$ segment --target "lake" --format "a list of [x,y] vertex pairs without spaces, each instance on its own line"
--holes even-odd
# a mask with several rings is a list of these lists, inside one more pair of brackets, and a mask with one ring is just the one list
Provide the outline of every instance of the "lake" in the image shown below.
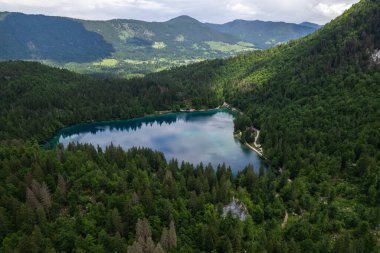
[[173,113],[156,116],[150,116],[128,120],[123,120],[85,124],[78,125],[63,129],[49,142],[53,145],[61,143],[66,147],[70,142],[92,144],[95,146],[100,146],[103,150],[110,145],[120,146],[126,150],[132,147],[146,147],[163,152],[168,160],[175,158],[180,162],[183,161],[195,164],[202,162],[205,164],[211,163],[215,167],[219,164],[223,163],[231,167],[234,173],[239,171],[249,164],[253,165],[256,171],[260,168],[261,158],[254,152],[242,144],[233,136],[234,126],[233,122],[234,116],[229,112],[225,110],[213,110],[209,111],[187,112]]

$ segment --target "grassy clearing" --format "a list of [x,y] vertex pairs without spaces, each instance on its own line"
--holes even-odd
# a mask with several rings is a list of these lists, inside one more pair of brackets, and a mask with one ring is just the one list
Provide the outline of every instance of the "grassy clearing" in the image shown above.
[[240,42],[237,44],[231,44],[222,42],[212,41],[207,41],[206,43],[210,48],[211,50],[225,52],[238,52],[249,51],[256,50],[253,48],[253,44],[249,43]]
[[166,44],[163,42],[154,42],[154,45],[153,43],[152,48],[157,49],[162,49],[166,48]]
[[93,65],[98,66],[109,67],[113,67],[117,65],[118,64],[118,60],[110,58],[106,58],[108,59],[104,59],[100,62],[93,63]]
[[136,60],[130,59],[125,59],[124,61],[125,63],[135,65],[148,64],[151,62],[149,61]]
[[253,48],[255,45],[252,43],[241,41],[237,43],[239,45],[243,47],[246,47]]

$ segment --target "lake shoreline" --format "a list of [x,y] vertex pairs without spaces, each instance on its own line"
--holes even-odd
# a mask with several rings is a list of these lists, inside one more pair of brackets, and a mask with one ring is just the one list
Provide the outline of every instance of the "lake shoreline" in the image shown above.
[[63,130],[73,128],[73,127],[84,126],[90,124],[96,123],[101,124],[106,124],[112,122],[118,122],[134,120],[140,120],[146,117],[164,116],[167,115],[178,113],[183,113],[206,112],[211,112],[217,110],[223,110],[231,112],[234,116],[234,111],[227,108],[222,105],[215,108],[207,109],[180,109],[180,111],[167,110],[159,111],[155,111],[154,113],[150,113],[135,117],[129,118],[117,118],[105,120],[89,120],[78,123],[71,124],[61,127],[55,131],[53,135],[51,137],[39,144],[40,147],[48,149],[52,147],[51,143],[55,136],[59,135]]
[[252,164],[255,168],[259,168],[262,161],[257,153],[245,147],[241,142],[237,142],[232,135],[234,127],[233,121],[235,117],[229,110],[218,108],[211,109],[190,110],[169,114],[171,112],[165,111],[161,111],[149,116],[131,120],[99,122],[77,125],[64,129],[48,143],[51,144],[45,148],[53,148],[58,144],[62,144],[65,148],[71,143],[86,143],[94,146],[98,146],[103,150],[107,148],[111,143],[115,146],[119,146],[126,150],[135,147],[143,147],[162,152],[167,160],[176,159],[195,164],[202,162],[203,164],[212,163],[213,167],[216,167],[223,163],[229,166],[235,171],[239,171],[244,168],[247,164]]
[[263,155],[263,153],[261,152],[256,148],[250,145],[249,143],[245,142],[244,145],[246,146],[250,149],[257,153],[258,155],[266,160],[268,159]]
[[[68,129],[72,127],[76,127],[94,123],[96,122],[100,124],[106,124],[110,122],[121,121],[136,120],[140,120],[146,117],[164,116],[176,113],[183,113],[206,112],[210,112],[218,110],[222,110],[227,111],[235,115],[235,113],[242,113],[238,109],[231,107],[226,103],[215,108],[203,109],[181,109],[178,111],[168,110],[156,111],[150,114],[146,114],[143,116],[131,118],[120,118],[108,120],[100,121],[96,121],[92,120],[83,122],[82,123],[65,126],[57,130],[53,136],[42,144],[40,146],[48,149],[53,147],[52,142],[56,136],[65,129]],[[243,145],[254,152],[262,158],[268,161],[270,161],[264,156],[263,152],[261,152],[256,148],[247,143],[248,142],[243,143],[240,138],[240,137],[235,134],[234,133],[234,137],[238,139],[242,145]]]
[[[229,111],[234,114],[235,113],[243,113],[237,109],[233,107],[230,107],[229,104],[225,103],[223,105],[212,109],[181,109],[178,112],[174,111],[166,110],[168,111],[157,111],[155,112],[159,114],[157,115],[163,115],[172,113],[185,112],[191,113],[192,112],[203,112],[217,110],[224,109]],[[241,144],[245,146],[254,152],[262,158],[268,162],[270,161],[264,156],[263,151],[261,151],[255,147],[251,146],[249,143],[245,142],[243,143],[240,138],[240,137],[235,134],[233,136],[239,140]],[[255,145],[258,145],[256,144],[258,137],[258,135],[257,135],[255,139]],[[149,114],[151,115],[146,115],[149,116],[154,116],[158,114]],[[258,133],[259,134],[260,130]]]
[[264,156],[263,152],[252,146],[248,143],[246,142],[242,142],[240,135],[235,133],[234,135],[234,139],[235,138],[243,145],[257,154],[262,158],[266,160],[266,161],[270,161]]
[[[224,110],[229,112],[235,115],[235,113],[242,113],[237,109],[232,107],[228,104],[224,102],[224,104],[214,108],[202,109],[181,109],[178,111],[168,110],[156,111],[150,114],[146,114],[143,116],[131,118],[121,118],[99,121],[91,120],[76,124],[69,125],[58,129],[51,138],[50,138],[44,143],[39,145],[43,148],[49,149],[53,147],[52,142],[57,135],[65,129],[68,129],[72,127],[76,127],[94,123],[96,122],[100,124],[106,124],[110,122],[118,121],[139,120],[148,117],[163,116],[172,114],[177,113],[184,113],[205,112],[209,112],[217,110]],[[256,148],[247,143],[248,142],[243,143],[240,138],[240,137],[235,134],[234,133],[234,137],[238,139],[240,143],[257,154],[260,157],[268,161],[270,161],[264,156],[263,152],[261,152]]]

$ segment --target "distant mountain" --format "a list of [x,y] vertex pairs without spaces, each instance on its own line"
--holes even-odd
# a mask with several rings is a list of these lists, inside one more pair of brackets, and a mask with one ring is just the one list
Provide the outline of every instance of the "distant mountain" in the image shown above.
[[317,29],[321,28],[323,26],[314,23],[306,22],[302,22],[304,23],[300,23],[299,25],[312,28]]
[[3,14],[0,23],[0,59],[37,59],[41,60],[48,59],[54,60],[58,62],[90,62],[99,59],[111,56],[114,50],[111,44],[106,42],[100,34],[89,31],[80,23],[71,19],[59,17],[49,17],[41,15],[27,15],[19,13],[11,13],[7,14]]
[[140,75],[207,59],[222,58],[232,56],[242,52],[255,50],[270,47],[313,32],[314,28],[293,24],[256,21],[249,21],[237,20],[223,25],[205,24],[189,16],[180,16],[165,22],[147,22],[143,21],[118,19],[106,21],[88,21],[69,18],[2,12],[0,16],[0,60],[12,60],[16,59],[29,60],[38,60],[54,66],[64,67],[82,73],[123,76]]
[[183,15],[176,17],[166,22],[169,23],[178,23],[176,24],[180,23],[182,24],[197,23],[201,23],[201,22],[187,15]]
[[296,39],[307,35],[311,33],[320,28],[320,26],[316,24],[305,22],[301,24],[296,24],[281,22],[273,22],[257,21],[236,20],[223,24],[206,24],[210,27],[220,32],[232,35],[242,40],[252,43],[257,47],[263,49],[275,46],[286,42],[290,40]]

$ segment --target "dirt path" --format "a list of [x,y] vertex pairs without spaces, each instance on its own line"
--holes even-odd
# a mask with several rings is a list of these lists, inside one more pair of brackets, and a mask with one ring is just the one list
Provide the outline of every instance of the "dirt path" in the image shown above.
[[246,142],[245,145],[247,146],[258,154],[262,157],[265,158],[263,154],[263,150],[262,149],[257,142],[260,134],[260,130],[257,130],[256,133],[257,133],[255,137],[254,144],[253,142],[254,146],[252,146]]
[[257,133],[255,137],[254,144],[257,148],[258,145],[257,140],[258,140],[260,132],[260,130],[257,130]]
[[245,141],[245,145],[254,151],[259,155],[264,158],[265,158],[262,151],[252,146],[246,142]]

